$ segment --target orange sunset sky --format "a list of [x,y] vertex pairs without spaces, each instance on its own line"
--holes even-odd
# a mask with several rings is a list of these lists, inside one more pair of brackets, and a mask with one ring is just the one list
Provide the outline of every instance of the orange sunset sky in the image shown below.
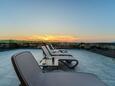
[[[23,36],[4,36],[0,37],[0,40],[22,40],[37,41],[44,41],[59,42],[102,42],[102,40],[108,41],[114,39],[114,37],[106,36],[108,37],[103,36],[97,37],[99,36],[95,37],[97,36],[83,36],[69,35],[60,34],[56,35],[57,34],[53,35],[55,34],[50,35],[52,34],[42,35],[38,34],[40,35]],[[108,39],[110,40],[107,40]]]
[[37,41],[45,41],[58,42],[76,42],[80,39],[76,36],[66,35],[34,35],[30,36],[8,36],[10,37],[6,36],[0,38],[2,40],[10,40],[8,39],[13,40],[24,40]]

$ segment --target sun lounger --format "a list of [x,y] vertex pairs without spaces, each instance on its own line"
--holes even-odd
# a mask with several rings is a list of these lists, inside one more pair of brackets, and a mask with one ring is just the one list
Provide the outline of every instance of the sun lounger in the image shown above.
[[55,50],[55,49],[51,43],[50,45],[51,49],[54,50]]
[[[73,59],[73,56],[59,56],[61,55],[57,56],[52,56],[47,49],[46,46],[43,46],[41,47],[43,52],[45,56],[44,58],[48,59],[49,58],[59,59],[57,60],[59,61],[69,68],[71,69],[75,68],[78,64],[78,59],[77,61],[74,57]],[[74,62],[74,64],[71,63]]]
[[21,83],[20,86],[106,86],[96,75],[88,73],[78,73],[62,72],[43,73],[38,64],[31,53],[29,52],[23,52],[12,56],[12,63],[14,67],[15,71],[16,72]]
[[46,47],[49,53],[53,56],[73,56],[71,54],[67,53],[57,52],[53,50],[52,51],[48,45],[46,45]]
[[68,53],[68,51],[63,49],[55,49],[51,43],[49,46],[51,50],[53,50],[55,52],[67,53]]
[[42,78],[39,78],[43,75],[42,74],[41,75],[42,71],[39,66],[38,64],[31,53],[29,52],[24,52],[17,54],[13,55],[11,61],[12,59],[12,63],[19,79],[21,83],[21,86],[38,86],[38,85],[42,86]]

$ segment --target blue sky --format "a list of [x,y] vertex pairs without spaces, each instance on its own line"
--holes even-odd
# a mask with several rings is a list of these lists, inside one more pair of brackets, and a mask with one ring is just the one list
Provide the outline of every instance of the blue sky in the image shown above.
[[115,1],[113,0],[0,0],[0,38],[8,37],[11,36],[11,37],[16,36],[27,36],[43,34],[52,34],[73,35],[78,36],[80,40],[78,41],[90,41],[88,42],[97,41],[115,41]]

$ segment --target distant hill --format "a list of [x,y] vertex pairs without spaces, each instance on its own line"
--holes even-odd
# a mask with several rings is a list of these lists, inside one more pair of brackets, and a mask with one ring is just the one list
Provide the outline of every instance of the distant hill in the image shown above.
[[12,40],[0,40],[0,43],[15,43],[22,42],[24,41]]
[[32,42],[36,43],[34,42],[41,42],[39,41],[32,41],[20,40],[0,40],[0,43],[34,43]]

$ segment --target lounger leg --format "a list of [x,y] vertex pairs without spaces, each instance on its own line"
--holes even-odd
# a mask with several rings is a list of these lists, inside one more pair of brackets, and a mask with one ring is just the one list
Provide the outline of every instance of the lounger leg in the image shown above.
[[71,64],[72,61],[67,61],[69,60],[65,61],[70,64]]
[[[62,59],[58,60],[61,62],[68,67],[68,68],[73,69],[78,65],[78,60],[71,60],[71,62],[74,61],[76,63],[74,65],[68,64],[67,61],[70,61],[68,60]],[[66,61],[67,62],[65,62],[65,61]]]

